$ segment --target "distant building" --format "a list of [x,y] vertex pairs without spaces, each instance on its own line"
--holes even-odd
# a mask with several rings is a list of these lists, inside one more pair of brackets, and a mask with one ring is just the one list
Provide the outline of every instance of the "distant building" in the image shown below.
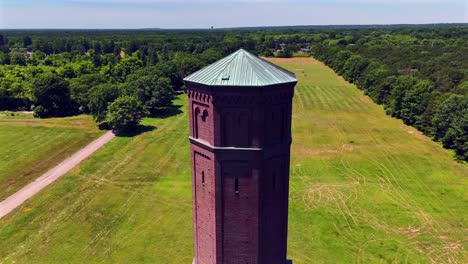
[[283,51],[285,49],[286,45],[285,43],[281,43],[280,46],[281,50]]
[[184,78],[189,99],[191,152],[192,160],[195,253],[194,264],[286,264],[289,177],[292,100],[297,79],[293,74],[242,49]]

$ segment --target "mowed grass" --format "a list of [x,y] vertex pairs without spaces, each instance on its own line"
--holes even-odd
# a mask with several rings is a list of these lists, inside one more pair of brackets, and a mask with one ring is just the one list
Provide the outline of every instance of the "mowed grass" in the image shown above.
[[43,119],[34,119],[31,114],[16,114],[13,116],[6,112],[0,112],[0,201],[12,194],[28,183],[32,181],[67,157],[81,148],[103,133],[96,128],[96,125],[89,116],[80,116],[65,118]]
[[[294,101],[293,134],[288,250],[288,254],[296,264],[321,263],[384,263],[388,262],[417,263],[467,263],[466,255],[467,166],[454,162],[452,154],[411,128],[385,115],[382,108],[374,104],[355,87],[341,80],[329,68],[311,59],[297,58],[273,61],[297,73],[299,80]],[[156,127],[135,137],[119,137],[112,140],[81,165],[53,184],[0,222],[0,262],[7,263],[192,263],[193,253],[190,158],[186,97],[182,95],[176,101],[183,113],[169,117],[145,119],[143,124]]]

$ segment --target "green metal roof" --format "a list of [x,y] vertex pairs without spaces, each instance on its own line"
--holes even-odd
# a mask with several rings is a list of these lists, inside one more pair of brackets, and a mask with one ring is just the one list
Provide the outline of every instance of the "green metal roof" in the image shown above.
[[250,53],[242,49],[241,49],[226,57],[187,76],[184,80],[190,82],[213,86],[265,86],[284,83],[298,82],[294,74],[276,65]]

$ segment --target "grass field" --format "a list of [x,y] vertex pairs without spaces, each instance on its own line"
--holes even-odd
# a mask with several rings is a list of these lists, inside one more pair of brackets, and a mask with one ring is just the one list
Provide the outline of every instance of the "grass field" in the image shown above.
[[95,124],[89,116],[80,116],[67,118],[45,119],[34,119],[31,114],[16,114],[13,116],[6,112],[0,113],[0,200],[2,200],[45,172],[61,161],[66,157],[70,155],[103,133],[97,129]]
[[[466,263],[467,203],[467,184],[468,166],[453,161],[453,155],[415,130],[385,115],[381,107],[374,104],[352,85],[346,83],[325,66],[311,59],[297,58],[273,61],[297,73],[299,79],[294,104],[292,157],[288,255],[297,264],[320,263]],[[87,161],[50,186],[0,222],[0,263],[93,263],[97,262],[120,263],[191,263],[193,252],[190,165],[186,96],[180,96],[176,102],[184,113],[161,119],[145,119],[144,124],[155,128],[137,136],[116,138],[99,150]]]

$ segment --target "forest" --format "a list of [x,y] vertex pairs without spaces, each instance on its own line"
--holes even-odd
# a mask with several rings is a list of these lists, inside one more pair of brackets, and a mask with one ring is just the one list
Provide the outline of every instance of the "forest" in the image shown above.
[[[265,57],[311,56],[323,62],[348,81],[355,84],[377,103],[383,105],[387,113],[415,127],[447,148],[453,149],[458,159],[468,161],[468,24],[450,25],[423,25],[415,26],[320,28],[308,27],[193,30],[0,30],[0,110],[18,111],[34,111],[34,115],[41,118],[67,116],[84,113],[92,115],[99,126],[117,128],[135,125],[144,115],[158,115],[171,105],[175,94],[184,90],[183,78],[189,74],[240,48]],[[130,117],[118,109],[128,109],[133,113]]]

